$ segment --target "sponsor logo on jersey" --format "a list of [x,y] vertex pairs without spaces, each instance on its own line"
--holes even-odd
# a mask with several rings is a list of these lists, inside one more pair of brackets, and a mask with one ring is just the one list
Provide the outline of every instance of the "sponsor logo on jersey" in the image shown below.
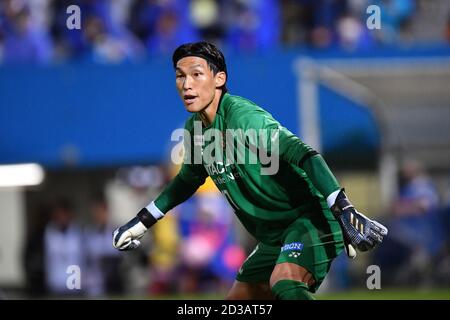
[[303,248],[303,243],[297,242],[292,242],[294,243],[289,243],[282,246],[281,248],[281,252],[288,251],[292,251],[297,250],[301,251]]

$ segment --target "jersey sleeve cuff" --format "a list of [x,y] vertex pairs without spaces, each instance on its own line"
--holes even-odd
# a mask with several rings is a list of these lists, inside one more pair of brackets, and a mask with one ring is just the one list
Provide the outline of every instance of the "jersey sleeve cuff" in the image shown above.
[[327,203],[329,208],[331,208],[335,203],[337,197],[340,191],[340,189],[339,189],[335,191],[330,194],[327,198]]
[[159,210],[156,206],[153,200],[146,208],[153,217],[158,220],[164,217],[164,213]]

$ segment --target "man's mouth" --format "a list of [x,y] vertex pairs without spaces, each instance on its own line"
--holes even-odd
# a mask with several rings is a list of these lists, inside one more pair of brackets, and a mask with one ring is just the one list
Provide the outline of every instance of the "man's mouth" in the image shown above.
[[197,97],[198,96],[190,95],[184,95],[183,98],[186,104],[189,105],[193,103],[194,103],[194,102]]

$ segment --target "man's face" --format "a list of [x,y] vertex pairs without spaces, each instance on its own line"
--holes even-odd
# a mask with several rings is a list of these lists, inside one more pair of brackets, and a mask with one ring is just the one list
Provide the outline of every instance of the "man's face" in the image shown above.
[[186,57],[178,60],[176,67],[176,84],[177,90],[188,112],[200,112],[210,105],[214,98],[216,93],[216,88],[223,85],[224,72],[220,72],[215,75],[208,65],[205,59],[197,57]]

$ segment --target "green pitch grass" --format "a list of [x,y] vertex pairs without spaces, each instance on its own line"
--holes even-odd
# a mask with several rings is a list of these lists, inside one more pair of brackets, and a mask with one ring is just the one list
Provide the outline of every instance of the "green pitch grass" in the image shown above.
[[[430,290],[420,290],[415,291],[411,290],[387,289],[382,289],[380,290],[352,291],[333,293],[329,293],[315,294],[314,297],[318,300],[450,300],[450,289],[446,289],[438,290],[434,289]],[[143,299],[174,300],[223,300],[224,295],[212,294],[199,294],[197,295],[169,295],[150,297],[146,297]]]
[[436,290],[437,289],[429,290],[420,290],[415,291],[411,290],[387,289],[383,289],[379,290],[353,291],[338,293],[329,293],[317,294],[316,297],[319,300],[450,300],[450,289]]

